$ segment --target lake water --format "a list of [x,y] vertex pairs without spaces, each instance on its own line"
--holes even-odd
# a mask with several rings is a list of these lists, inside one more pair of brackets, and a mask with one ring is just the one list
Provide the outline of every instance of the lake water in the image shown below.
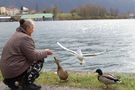
[[[43,49],[48,48],[52,50],[53,50],[57,57],[61,60],[61,64],[63,68],[67,70],[82,71],[93,71],[98,68],[100,68],[104,70],[102,71],[115,72],[135,72],[135,20],[133,19],[122,19],[120,20],[88,20],[68,21],[54,21],[36,22],[36,29],[34,33],[33,34],[33,39],[35,40],[36,48],[39,49]],[[14,32],[17,26],[19,25],[18,22],[1,22],[0,25],[0,54],[1,56],[2,49],[5,43],[8,39]],[[77,59],[72,55],[68,52],[59,47],[56,43],[56,42],[60,42],[64,46],[73,50],[77,50],[78,48],[82,49],[83,54],[84,53],[94,53],[106,51],[106,52],[93,58],[86,58],[85,61],[86,62],[84,65],[80,65]],[[44,70],[48,70],[52,71],[56,70],[56,65],[52,62],[55,60],[51,56],[46,59],[45,58]]]

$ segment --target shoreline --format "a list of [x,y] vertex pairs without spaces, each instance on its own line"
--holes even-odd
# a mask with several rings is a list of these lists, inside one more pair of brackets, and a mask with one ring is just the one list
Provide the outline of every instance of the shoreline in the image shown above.
[[[42,89],[40,90],[105,90],[104,88],[104,84],[100,83],[97,79],[97,75],[96,75],[92,72],[88,72],[86,73],[82,72],[68,71],[69,75],[68,81],[64,82],[59,80],[59,79],[56,73],[52,72],[41,72],[40,76],[36,81],[37,84],[41,84],[42,85]],[[110,85],[108,90],[135,90],[135,73],[119,73],[113,72],[110,74],[114,74],[116,77],[121,78],[119,79],[123,82],[117,84],[111,85]],[[7,87],[2,83],[2,78],[0,78],[1,80],[0,79],[1,84],[0,82],[0,87],[5,88]],[[105,73],[107,73],[106,71]],[[2,90],[4,90],[3,88]]]
[[[135,18],[118,18],[110,19],[112,18],[105,19],[107,18],[103,18],[99,19],[71,19],[67,20],[69,19],[56,20],[52,20],[40,21],[34,21],[37,22],[47,22],[50,21],[48,22],[53,21],[51,22],[58,21],[80,21],[93,20],[134,20]],[[17,21],[0,21],[1,22],[19,22]]]
[[[49,85],[42,85],[42,86],[41,90],[103,90],[101,89],[88,89],[82,88],[68,87],[59,86]],[[10,90],[8,87],[1,82],[0,81],[0,86],[1,90]]]
[[[63,87],[63,89],[60,90],[67,90],[65,89],[64,88],[64,87],[75,88],[79,88],[81,90],[104,90],[104,86],[105,88],[104,84],[103,84],[97,80],[97,74],[96,74],[92,72],[86,72],[88,73],[71,71],[69,72],[68,70],[69,75],[68,82],[61,82],[56,74],[53,73],[55,72],[47,72],[44,74],[45,73],[41,73],[41,77],[39,77],[39,80],[38,78],[37,83],[39,83],[43,85],[54,85],[52,86],[56,87],[54,86]],[[119,78],[121,78],[119,79],[123,82],[117,84],[111,85],[110,85],[108,90],[135,90],[135,73],[122,73],[112,72],[109,74],[112,74]],[[109,72],[104,72],[107,73]]]

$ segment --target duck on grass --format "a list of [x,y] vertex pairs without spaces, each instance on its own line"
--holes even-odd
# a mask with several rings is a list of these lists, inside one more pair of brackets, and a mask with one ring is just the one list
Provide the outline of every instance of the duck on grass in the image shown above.
[[97,77],[98,76],[94,74],[96,73],[90,72],[80,72],[68,71],[69,76],[68,77],[68,82],[65,82],[61,83],[59,78],[58,78],[57,74],[56,74],[53,72],[42,72],[40,77],[37,79],[36,83],[38,83],[44,85],[52,85],[62,87],[68,86],[67,87],[83,88],[90,90],[90,89],[94,90],[92,89],[98,90],[135,90],[135,74],[131,73],[112,73],[116,76],[120,78],[121,82],[121,83],[111,85],[106,89],[105,88],[104,84],[98,81]]
[[[96,73],[90,72],[80,72],[68,71],[69,76],[68,77],[68,82],[65,82],[61,83],[59,78],[58,78],[57,74],[56,74],[53,72],[41,72],[41,75],[40,76],[36,81],[37,84],[41,84],[42,86],[46,85],[51,86],[63,87],[64,88],[65,86],[70,87],[80,88],[84,88],[89,90],[135,90],[135,74],[133,73],[111,73],[120,78],[121,82],[122,83],[114,84],[109,86],[108,89],[105,89],[105,88],[104,84],[98,81],[97,77],[98,76],[94,74]],[[1,73],[0,76],[0,80],[2,81],[3,79]]]

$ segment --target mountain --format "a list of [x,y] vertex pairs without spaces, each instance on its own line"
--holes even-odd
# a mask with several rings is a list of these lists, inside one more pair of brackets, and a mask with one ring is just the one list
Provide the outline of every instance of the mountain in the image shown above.
[[116,9],[121,12],[135,12],[135,0],[0,0],[0,6],[14,7],[19,8],[22,6],[24,6],[32,9],[41,10],[45,10],[43,9],[48,8],[56,6],[61,10],[65,12],[69,11],[74,8],[78,7],[82,5],[90,4],[99,5],[105,7],[109,9],[111,8]]

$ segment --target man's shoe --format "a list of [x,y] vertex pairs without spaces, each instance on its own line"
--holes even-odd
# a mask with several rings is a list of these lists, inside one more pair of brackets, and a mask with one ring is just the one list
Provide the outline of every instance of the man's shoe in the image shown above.
[[12,88],[9,90],[23,90],[20,88]]
[[38,85],[33,83],[34,86],[39,88],[40,90],[41,86],[42,85]]
[[40,90],[41,86],[39,86],[35,84],[29,84],[25,86],[24,86],[22,90]]

